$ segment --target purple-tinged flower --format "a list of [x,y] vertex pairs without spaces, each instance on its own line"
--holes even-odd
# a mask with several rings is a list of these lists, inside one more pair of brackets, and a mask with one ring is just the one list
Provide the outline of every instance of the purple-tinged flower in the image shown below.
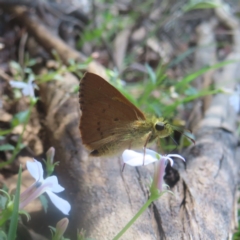
[[47,159],[49,162],[49,163],[53,164],[54,161],[53,161],[55,153],[55,148],[54,147],[50,147],[46,153]]
[[43,171],[42,164],[36,160],[34,158],[34,162],[27,162],[27,168],[30,173],[32,177],[37,181],[33,184],[22,193],[20,197],[20,204],[19,209],[23,209],[25,206],[38,197],[42,194],[46,192],[54,205],[61,211],[65,214],[68,215],[71,208],[70,204],[65,200],[59,197],[54,193],[58,193],[61,192],[65,189],[64,188],[58,184],[58,180],[56,176],[52,176],[48,177],[45,180],[43,177]]
[[144,165],[151,164],[149,163],[157,162],[157,165],[155,169],[153,182],[152,185],[160,191],[162,191],[163,185],[163,178],[165,173],[165,169],[168,161],[169,161],[172,167],[174,163],[172,157],[180,158],[184,161],[186,160],[181,156],[177,154],[175,154],[161,155],[154,151],[149,149],[145,149],[145,153],[144,155],[144,151],[140,152],[138,152],[131,150],[125,150],[122,155],[123,161],[124,163],[129,165],[132,166],[143,166],[143,162],[144,160]]
[[181,156],[177,154],[171,154],[163,156],[165,155],[160,156],[160,158],[158,162],[157,160],[157,165],[155,167],[154,176],[152,186],[153,186],[159,190],[161,192],[163,189],[163,182],[164,184],[163,178],[165,173],[166,165],[167,167],[167,162],[169,161],[171,166],[173,166],[174,162],[172,158],[173,157],[179,158],[185,161],[185,159]]
[[53,173],[55,166],[59,164],[59,162],[56,162],[54,163],[55,148],[54,147],[50,147],[48,151],[46,153],[47,158],[45,162],[45,160],[43,160],[46,166],[47,177],[48,176],[49,176]]
[[56,225],[56,229],[53,239],[59,240],[63,238],[62,237],[66,230],[68,226],[69,222],[68,218],[64,218],[60,220]]

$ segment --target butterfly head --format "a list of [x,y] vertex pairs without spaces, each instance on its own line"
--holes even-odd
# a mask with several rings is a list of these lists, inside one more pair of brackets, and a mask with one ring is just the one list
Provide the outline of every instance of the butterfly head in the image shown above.
[[156,121],[154,126],[155,132],[155,134],[159,136],[160,138],[164,138],[172,134],[173,132],[172,126],[166,121],[165,121],[161,119]]
[[158,119],[155,123],[154,126],[155,132],[154,130],[154,135],[155,137],[164,138],[169,136],[175,141],[170,135],[174,132],[178,132],[188,138],[191,142],[195,144],[194,136],[191,131],[188,130],[183,128],[172,125],[170,125],[167,121],[162,119]]

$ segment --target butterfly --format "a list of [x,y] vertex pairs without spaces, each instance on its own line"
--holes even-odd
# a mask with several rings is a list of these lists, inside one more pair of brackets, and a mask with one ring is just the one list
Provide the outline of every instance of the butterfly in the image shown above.
[[174,130],[172,126],[167,121],[162,118],[158,118],[154,116],[149,118],[115,88],[105,80],[99,76],[95,74],[87,72],[80,81],[79,96],[79,100],[81,112],[80,123],[79,127],[83,144],[90,151],[90,155],[98,157],[103,156],[111,156],[122,152],[126,149],[131,149],[146,148],[147,144],[155,140],[155,139],[164,138],[172,134]]

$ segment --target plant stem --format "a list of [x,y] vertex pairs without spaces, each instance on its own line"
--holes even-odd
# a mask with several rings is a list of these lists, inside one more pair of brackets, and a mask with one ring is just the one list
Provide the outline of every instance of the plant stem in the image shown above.
[[150,198],[148,200],[142,207],[138,212],[127,224],[113,239],[114,240],[118,240],[131,226],[138,218],[139,216],[143,214],[143,213],[149,206],[154,200],[157,200],[154,197],[150,196]]
[[16,235],[18,224],[19,217],[18,219],[19,214],[19,210],[20,194],[21,183],[22,169],[21,164],[19,170],[18,174],[18,178],[16,191],[13,206],[13,210],[12,214],[9,228],[8,233],[8,239],[14,240],[16,239]]
[[20,146],[22,142],[22,138],[25,131],[26,130],[26,126],[29,121],[30,115],[33,108],[35,104],[31,103],[29,110],[29,111],[26,121],[24,123],[22,132],[18,139],[17,144],[14,150],[10,159],[5,162],[0,163],[0,169],[6,166],[7,165],[12,163],[17,155],[21,149]]
[[11,216],[12,212],[8,210],[4,210],[2,213],[0,221],[0,227],[2,227],[2,226]]

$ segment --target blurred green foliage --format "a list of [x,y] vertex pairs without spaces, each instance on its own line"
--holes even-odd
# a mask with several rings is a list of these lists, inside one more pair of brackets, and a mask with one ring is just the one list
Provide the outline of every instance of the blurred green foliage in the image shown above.
[[[125,85],[123,81],[119,80],[117,73],[112,71],[108,70],[108,74],[110,78],[111,83],[120,91],[132,102],[137,106],[142,109],[148,114],[153,114],[160,117],[172,118],[176,115],[178,107],[185,104],[190,102],[200,97],[219,93],[224,91],[221,89],[214,89],[213,87],[206,89],[199,90],[195,88],[191,85],[191,82],[203,74],[210,70],[220,68],[236,61],[224,61],[211,66],[205,67],[197,71],[188,74],[178,81],[168,78],[166,72],[168,66],[162,66],[160,63],[156,70],[151,68],[147,63],[146,65],[147,75],[142,76],[144,77],[143,82]],[[131,94],[134,90],[135,94]]]

